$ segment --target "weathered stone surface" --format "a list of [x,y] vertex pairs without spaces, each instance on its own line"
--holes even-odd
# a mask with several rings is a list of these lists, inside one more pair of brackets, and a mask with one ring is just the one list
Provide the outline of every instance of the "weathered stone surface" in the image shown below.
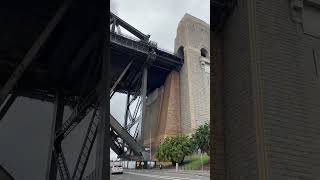
[[[240,0],[234,11],[227,20],[222,35],[224,42],[224,61],[223,65],[224,77],[224,106],[225,142],[225,157],[226,179],[231,180],[315,180],[320,178],[320,125],[319,121],[320,113],[320,87],[318,69],[320,49],[320,41],[316,31],[320,24],[312,23],[312,26],[304,26],[314,20],[311,15],[320,15],[319,1],[308,0],[300,1],[291,0],[287,1],[271,0]],[[291,13],[298,10],[302,14]],[[297,9],[292,6],[293,1]],[[306,28],[312,28],[306,32]]]
[[151,138],[152,149],[157,148],[164,139],[169,136],[174,136],[181,133],[180,105],[180,100],[179,96],[180,92],[179,83],[179,73],[174,71],[169,74],[166,80],[164,85],[159,88],[149,95],[147,99],[147,108],[145,128],[146,133],[144,137],[144,142],[145,146],[150,146],[150,134]]
[[[210,118],[210,61],[209,57],[210,53],[210,34],[209,25],[203,21],[188,14],[186,14],[179,23],[177,31],[177,35],[175,41],[175,51],[178,52],[179,48],[183,46],[184,52],[184,64],[180,72],[180,90],[181,114],[181,124],[183,134],[188,134],[192,133],[194,129],[205,122],[209,122]],[[201,57],[201,49],[203,48],[208,52],[206,57]]]

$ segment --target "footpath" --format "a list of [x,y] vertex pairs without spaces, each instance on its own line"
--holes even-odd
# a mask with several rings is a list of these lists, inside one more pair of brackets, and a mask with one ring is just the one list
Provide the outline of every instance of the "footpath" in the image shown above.
[[[206,170],[203,171],[199,170],[179,170],[177,173],[175,169],[160,169],[162,170],[158,169],[135,169],[133,170],[135,171],[141,171],[156,172],[160,173],[161,172],[167,173],[171,173],[188,174],[200,176],[210,177],[210,171]],[[126,169],[127,170],[132,170],[134,169]]]

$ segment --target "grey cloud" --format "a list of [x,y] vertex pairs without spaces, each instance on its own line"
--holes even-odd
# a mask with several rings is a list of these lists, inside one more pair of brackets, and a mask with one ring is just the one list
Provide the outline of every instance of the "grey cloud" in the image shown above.
[[118,5],[116,0],[111,0],[110,3],[110,11],[115,14],[118,15]]
[[158,43],[159,47],[173,51],[174,45],[174,39],[176,34],[176,30],[179,22],[186,12],[203,20],[209,24],[210,20],[210,11],[209,0],[204,0],[200,2],[199,0],[163,0],[159,1],[141,0],[132,1],[130,0],[117,0],[118,15],[127,22],[144,33],[152,35],[150,39]]

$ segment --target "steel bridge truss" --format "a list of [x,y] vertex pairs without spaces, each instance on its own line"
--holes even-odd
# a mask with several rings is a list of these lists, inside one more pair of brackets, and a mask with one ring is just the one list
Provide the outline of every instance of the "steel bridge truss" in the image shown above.
[[[98,90],[102,88],[97,87],[94,91],[88,94],[73,110],[73,111],[67,120],[56,130],[54,144],[53,156],[61,178],[63,180],[79,180],[83,178],[84,172],[94,143],[96,138],[99,122],[105,122],[98,118],[102,117],[96,114],[102,113],[99,105],[98,107],[97,98]],[[138,108],[143,113],[144,108],[139,108],[142,103],[142,99],[146,97],[146,78],[147,73],[142,73],[142,76],[139,78],[141,83],[137,83],[137,87],[138,91],[134,93],[132,99],[128,101],[127,108],[128,106],[127,112],[130,122],[128,125],[124,125],[124,127],[110,114],[110,132],[111,142],[111,148],[121,157],[126,157],[134,155],[137,158],[141,159],[148,156],[144,149],[136,139],[137,135],[136,132],[133,138],[130,134],[130,130],[136,122],[138,112]],[[91,119],[79,154],[76,163],[74,170],[71,176],[66,163],[61,146],[61,143],[70,133],[91,111]],[[117,86],[128,71],[132,63],[132,60],[126,67],[112,87],[110,91],[110,98],[116,90]],[[134,102],[135,99],[139,99],[133,115],[131,113],[129,109],[130,105]],[[147,68],[147,63],[143,69],[145,72]],[[140,131],[136,129],[137,132],[142,132]]]

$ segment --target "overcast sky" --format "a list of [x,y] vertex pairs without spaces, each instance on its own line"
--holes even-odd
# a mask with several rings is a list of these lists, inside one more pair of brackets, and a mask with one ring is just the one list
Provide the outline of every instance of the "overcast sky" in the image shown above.
[[157,42],[159,47],[167,49],[173,51],[174,47],[174,41],[176,34],[177,27],[179,22],[186,12],[188,13],[200,19],[201,19],[209,24],[210,20],[210,0],[156,0],[158,1],[150,0],[111,0],[111,11],[122,19],[142,32],[146,34],[150,34],[153,41]]
[[[174,52],[174,41],[176,34],[177,27],[179,22],[186,13],[188,13],[210,24],[210,0],[160,0],[156,1],[150,0],[111,0],[110,8],[112,12],[125,21],[143,33],[151,35],[150,39],[158,43],[158,47]],[[115,94],[111,102],[111,112],[122,124],[124,117],[124,108],[126,100],[126,96],[121,94]],[[110,158],[115,160],[116,154],[111,150]],[[121,29],[121,33],[125,33],[125,29]]]

